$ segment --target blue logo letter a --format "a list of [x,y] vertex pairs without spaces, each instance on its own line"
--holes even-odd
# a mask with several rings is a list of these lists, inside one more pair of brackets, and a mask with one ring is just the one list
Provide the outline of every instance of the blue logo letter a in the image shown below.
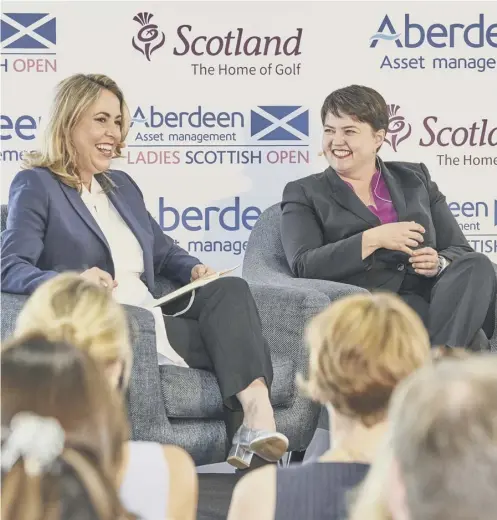
[[141,108],[142,107],[138,107],[135,112],[131,120],[130,129],[134,124],[135,123],[144,123],[148,129],[149,125],[145,116]]
[[[382,21],[378,29],[377,33],[373,35],[370,39],[370,48],[374,48],[377,44],[380,39],[388,41],[394,41],[398,48],[402,48],[403,46],[399,38],[402,33],[396,33],[395,29],[387,14]],[[390,34],[383,34],[383,32],[387,28]]]

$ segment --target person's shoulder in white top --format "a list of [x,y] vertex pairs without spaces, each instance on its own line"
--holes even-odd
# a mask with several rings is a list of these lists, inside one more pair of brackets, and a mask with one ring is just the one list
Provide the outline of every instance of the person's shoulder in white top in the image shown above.
[[142,520],[192,520],[196,518],[198,495],[198,478],[193,460],[182,448],[171,445],[163,445],[156,443],[131,441],[125,445],[123,465],[119,478],[120,488],[120,497],[125,508],[136,515]]

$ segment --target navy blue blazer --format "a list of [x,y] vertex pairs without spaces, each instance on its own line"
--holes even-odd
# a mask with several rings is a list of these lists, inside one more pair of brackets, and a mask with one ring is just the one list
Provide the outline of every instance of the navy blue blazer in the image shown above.
[[[76,189],[63,184],[48,168],[35,168],[21,171],[15,176],[10,188],[6,230],[2,234],[1,259],[1,273],[2,291],[21,294],[30,294],[43,282],[61,272],[69,270],[82,271],[95,266],[115,276],[113,261],[107,240]],[[154,287],[154,276],[159,274],[183,284],[189,283],[192,267],[202,262],[174,243],[173,239],[163,233],[160,227],[147,211],[141,191],[129,175],[122,171],[110,170],[107,174],[115,185],[108,193],[109,198],[138,240],[143,250],[144,270],[142,279],[151,292]],[[101,174],[95,177],[102,183]]]

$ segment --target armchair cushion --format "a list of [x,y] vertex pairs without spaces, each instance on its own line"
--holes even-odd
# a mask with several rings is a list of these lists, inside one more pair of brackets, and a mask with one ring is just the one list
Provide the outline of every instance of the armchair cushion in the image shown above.
[[153,297],[157,299],[179,288],[181,284],[170,280],[161,275],[155,275],[155,285],[152,291]]
[[[170,365],[161,365],[159,370],[163,397],[168,418],[195,419],[215,418],[222,419],[223,415],[223,404],[217,380],[213,373],[203,370],[186,368]],[[295,396],[296,387],[295,383],[296,371],[295,363],[290,359],[278,358],[273,361],[274,376],[271,391],[271,401],[274,407],[291,406]]]

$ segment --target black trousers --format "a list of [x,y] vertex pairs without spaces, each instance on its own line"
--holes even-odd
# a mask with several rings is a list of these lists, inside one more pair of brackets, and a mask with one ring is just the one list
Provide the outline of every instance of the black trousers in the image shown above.
[[495,326],[495,309],[497,285],[496,274],[488,257],[478,253],[467,253],[451,262],[438,278],[424,278],[407,274],[399,291],[399,296],[419,314],[428,330],[432,345],[443,345],[465,347],[470,346],[478,331],[482,328],[488,338],[492,337]]
[[[190,367],[214,372],[218,380],[221,393],[225,406],[232,411],[241,411],[241,406],[236,395],[256,379],[264,378],[269,392],[272,384],[273,372],[269,348],[263,335],[259,313],[247,283],[242,278],[232,277],[225,277],[212,282],[196,291],[194,302],[187,312],[178,317],[164,316],[168,339],[171,345],[185,360]],[[190,294],[162,307],[163,313],[173,314],[186,308],[190,299]]]

